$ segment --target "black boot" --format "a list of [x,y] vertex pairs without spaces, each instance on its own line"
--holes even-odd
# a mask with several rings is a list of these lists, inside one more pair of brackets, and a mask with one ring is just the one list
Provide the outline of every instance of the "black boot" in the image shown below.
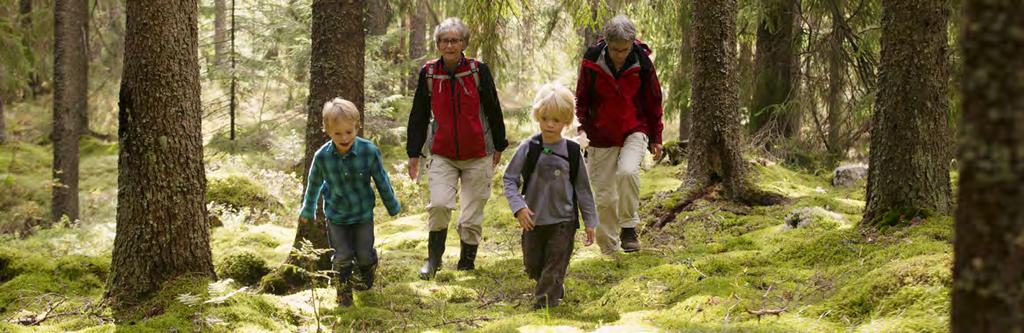
[[362,291],[371,289],[373,286],[375,278],[375,272],[379,264],[375,263],[367,266],[358,266],[359,280],[354,282],[353,285],[354,289]]
[[420,278],[426,280],[433,278],[436,273],[442,267],[442,258],[445,247],[445,242],[447,235],[447,229],[443,229],[441,230],[429,232],[428,241],[428,258],[423,266],[420,270]]
[[352,265],[347,265],[334,266],[335,275],[333,277],[332,283],[336,289],[336,299],[338,307],[348,307],[352,306],[353,302],[352,285],[350,280],[352,275]]
[[624,252],[634,252],[640,250],[640,243],[635,228],[622,228],[620,235],[621,246]]
[[460,258],[456,268],[459,270],[475,270],[475,260],[478,248],[478,245],[474,245],[463,242],[460,241],[461,245]]

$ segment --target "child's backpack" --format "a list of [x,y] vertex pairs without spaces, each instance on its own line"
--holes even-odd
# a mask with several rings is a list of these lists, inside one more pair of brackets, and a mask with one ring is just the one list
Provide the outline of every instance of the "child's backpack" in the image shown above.
[[575,183],[578,175],[578,171],[582,157],[581,148],[579,144],[571,140],[566,140],[568,156],[564,156],[556,153],[548,148],[543,147],[541,134],[537,134],[530,139],[527,156],[522,170],[523,184],[521,190],[521,194],[526,195],[527,187],[534,171],[539,158],[542,153],[559,157],[568,161],[570,168],[570,180],[573,190],[573,197],[572,199],[574,219],[579,223],[579,218],[577,198],[575,187]]

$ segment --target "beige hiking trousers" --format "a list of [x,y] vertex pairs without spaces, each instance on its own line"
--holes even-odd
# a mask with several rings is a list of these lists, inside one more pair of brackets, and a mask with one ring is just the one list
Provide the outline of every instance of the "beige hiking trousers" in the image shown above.
[[[480,243],[482,231],[482,224],[484,216],[484,208],[491,194],[491,182],[493,173],[492,156],[460,161],[451,160],[438,155],[432,155],[427,165],[428,173],[429,201],[427,206],[428,214],[428,227],[430,231],[437,231],[447,229],[456,203],[456,194],[459,193],[460,211],[457,227],[461,240],[468,244],[476,245]],[[461,191],[459,191],[459,184],[461,180]]]
[[622,147],[599,148],[593,147],[587,148],[587,163],[598,212],[599,220],[596,236],[596,241],[603,253],[608,254],[622,251],[619,236],[620,228],[635,228],[640,222],[638,212],[639,206],[640,166],[647,151],[648,139],[644,133],[636,132],[627,137]]

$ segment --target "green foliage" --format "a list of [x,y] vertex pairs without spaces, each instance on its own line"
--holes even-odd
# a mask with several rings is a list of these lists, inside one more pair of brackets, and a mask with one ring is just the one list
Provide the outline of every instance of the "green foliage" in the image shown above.
[[217,274],[220,278],[230,278],[244,285],[250,286],[260,282],[263,276],[270,272],[266,262],[262,258],[251,252],[243,252],[230,255],[220,260],[215,267]]

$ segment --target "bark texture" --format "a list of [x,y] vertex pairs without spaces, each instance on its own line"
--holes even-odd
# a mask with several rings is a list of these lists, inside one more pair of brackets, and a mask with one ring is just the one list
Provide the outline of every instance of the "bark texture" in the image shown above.
[[1024,79],[1024,56],[1024,36],[1018,32],[1024,31],[1024,10],[1017,1],[995,0],[972,0],[966,2],[964,29],[961,41],[963,58],[962,95],[963,122],[960,128],[960,181],[956,216],[952,305],[952,332],[1020,332],[1024,326],[1024,271],[1020,266],[1024,259],[1021,240],[1024,233]]
[[951,197],[949,166],[952,156],[950,132],[947,119],[948,112],[947,31],[950,10],[947,3],[940,1],[885,0],[883,4],[879,89],[872,121],[867,199],[864,220],[870,224],[892,223],[892,216],[922,214],[921,210],[943,213],[949,213]]
[[692,11],[687,2],[681,5],[680,13],[677,13],[677,23],[681,31],[681,44],[679,56],[680,56],[672,87],[672,93],[673,97],[669,103],[674,103],[674,107],[679,113],[679,142],[686,142],[689,138],[691,123],[690,107],[692,83],[693,78],[692,74],[693,70],[693,36],[691,15]]
[[[366,10],[364,2],[349,0],[315,0],[312,5],[312,37],[309,97],[307,107],[303,180],[305,186],[311,161],[317,150],[329,139],[322,129],[322,111],[324,103],[336,97],[341,97],[354,103],[360,111],[364,113],[364,61],[365,39],[362,18]],[[307,267],[315,266],[319,269],[330,269],[329,253],[315,263],[308,262],[297,256],[289,256],[277,274],[283,274],[286,283],[268,291],[276,293],[286,293],[301,287],[306,278],[292,276],[286,272],[288,265]],[[317,248],[329,248],[326,236],[326,222],[322,213],[322,208],[318,208],[316,222],[307,224],[299,224],[292,248],[299,248],[303,239],[307,239]]]
[[206,207],[204,201],[206,182],[202,158],[201,113],[196,1],[154,1],[128,0],[124,66],[119,101],[119,145],[117,226],[107,295],[116,310],[126,310],[153,295],[164,283],[184,275],[215,276],[211,259]]
[[831,5],[832,30],[828,38],[828,44],[829,48],[827,61],[828,67],[827,124],[828,122],[826,145],[829,154],[838,160],[845,158],[846,145],[842,141],[842,135],[844,131],[843,115],[844,111],[843,105],[846,80],[847,66],[843,44],[843,37],[846,33],[845,16],[844,12],[845,0],[832,0]]
[[366,30],[368,35],[373,36],[378,36],[386,34],[389,21],[389,13],[390,9],[388,0],[367,0],[366,3],[367,8],[366,17]]
[[797,109],[788,106],[789,101],[794,100],[798,80],[799,68],[796,52],[797,24],[799,5],[799,0],[761,0],[764,12],[758,25],[755,50],[753,95],[751,105],[750,126],[753,134],[764,130],[769,145],[779,137],[789,138],[796,134],[795,129],[798,119],[793,114]]
[[701,0],[692,2],[693,11],[694,59],[694,80],[692,94],[692,120],[687,177],[684,184],[687,188],[700,189],[717,182],[723,182],[726,197],[736,199],[743,197],[749,189],[747,168],[740,151],[741,140],[736,68],[736,47],[735,38],[736,0]]
[[225,62],[227,43],[227,9],[226,2],[229,0],[214,0],[214,35],[213,39],[214,47],[214,65],[221,69]]
[[[414,7],[411,13],[409,22],[409,59],[416,60],[426,55],[427,41],[431,39],[427,37],[427,28],[426,19],[429,14],[427,7],[427,0],[413,0]],[[414,65],[410,71],[410,73],[405,82],[408,91],[414,91],[417,82],[421,61],[412,61]]]
[[54,49],[54,67],[53,126],[51,137],[53,145],[53,154],[52,177],[55,182],[52,189],[51,222],[56,222],[65,216],[71,221],[79,220],[79,203],[78,199],[79,179],[79,137],[88,127],[82,128],[82,117],[86,115],[88,94],[87,88],[88,59],[86,42],[88,38],[88,5],[85,1],[71,0],[57,0],[55,4]]

